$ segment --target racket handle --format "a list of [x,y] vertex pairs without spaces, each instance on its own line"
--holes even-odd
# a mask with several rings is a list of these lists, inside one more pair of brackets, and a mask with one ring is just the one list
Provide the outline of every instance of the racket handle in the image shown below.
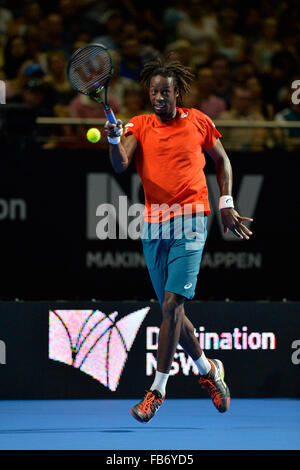
[[105,112],[107,119],[110,123],[117,124],[117,121],[115,116],[111,108],[109,110],[105,110]]

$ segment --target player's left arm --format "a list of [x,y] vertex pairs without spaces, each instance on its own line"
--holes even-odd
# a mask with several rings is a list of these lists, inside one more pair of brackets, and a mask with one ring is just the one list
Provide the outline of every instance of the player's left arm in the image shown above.
[[[232,195],[232,167],[228,156],[220,140],[218,138],[214,145],[206,151],[211,157],[214,160],[216,169],[216,175],[220,191],[220,196],[225,196]],[[237,237],[248,240],[252,233],[245,225],[243,222],[248,221],[253,221],[252,218],[242,216],[233,208],[224,208],[220,209],[221,217],[224,228],[224,234],[230,229]]]

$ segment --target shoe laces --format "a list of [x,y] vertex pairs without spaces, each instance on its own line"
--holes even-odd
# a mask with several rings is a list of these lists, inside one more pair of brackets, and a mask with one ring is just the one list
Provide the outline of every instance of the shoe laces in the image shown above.
[[213,382],[212,378],[208,377],[207,378],[201,377],[200,376],[199,383],[200,383],[202,388],[207,388],[209,391],[211,395],[212,399],[216,406],[220,406],[222,403],[222,393],[218,391],[214,383]]
[[150,411],[152,406],[158,407],[159,406],[162,404],[163,400],[156,396],[156,394],[151,391],[147,391],[146,389],[146,394],[143,400],[138,406],[139,410],[146,413]]

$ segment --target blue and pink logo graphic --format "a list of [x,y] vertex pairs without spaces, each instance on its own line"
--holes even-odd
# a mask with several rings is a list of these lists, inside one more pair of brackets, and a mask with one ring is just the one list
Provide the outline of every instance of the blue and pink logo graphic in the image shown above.
[[151,307],[146,307],[129,314],[117,321],[118,312],[114,312],[108,315],[98,310],[49,310],[49,359],[59,361],[79,369],[83,372],[90,375],[112,391],[117,389],[130,350],[133,344],[139,329]]

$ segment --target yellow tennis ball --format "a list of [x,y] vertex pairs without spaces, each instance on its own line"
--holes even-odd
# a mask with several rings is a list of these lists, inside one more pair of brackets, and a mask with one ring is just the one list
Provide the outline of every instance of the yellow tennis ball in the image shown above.
[[101,136],[101,135],[100,131],[96,128],[90,128],[87,132],[86,137],[87,135],[87,140],[92,143],[96,143],[100,140]]

